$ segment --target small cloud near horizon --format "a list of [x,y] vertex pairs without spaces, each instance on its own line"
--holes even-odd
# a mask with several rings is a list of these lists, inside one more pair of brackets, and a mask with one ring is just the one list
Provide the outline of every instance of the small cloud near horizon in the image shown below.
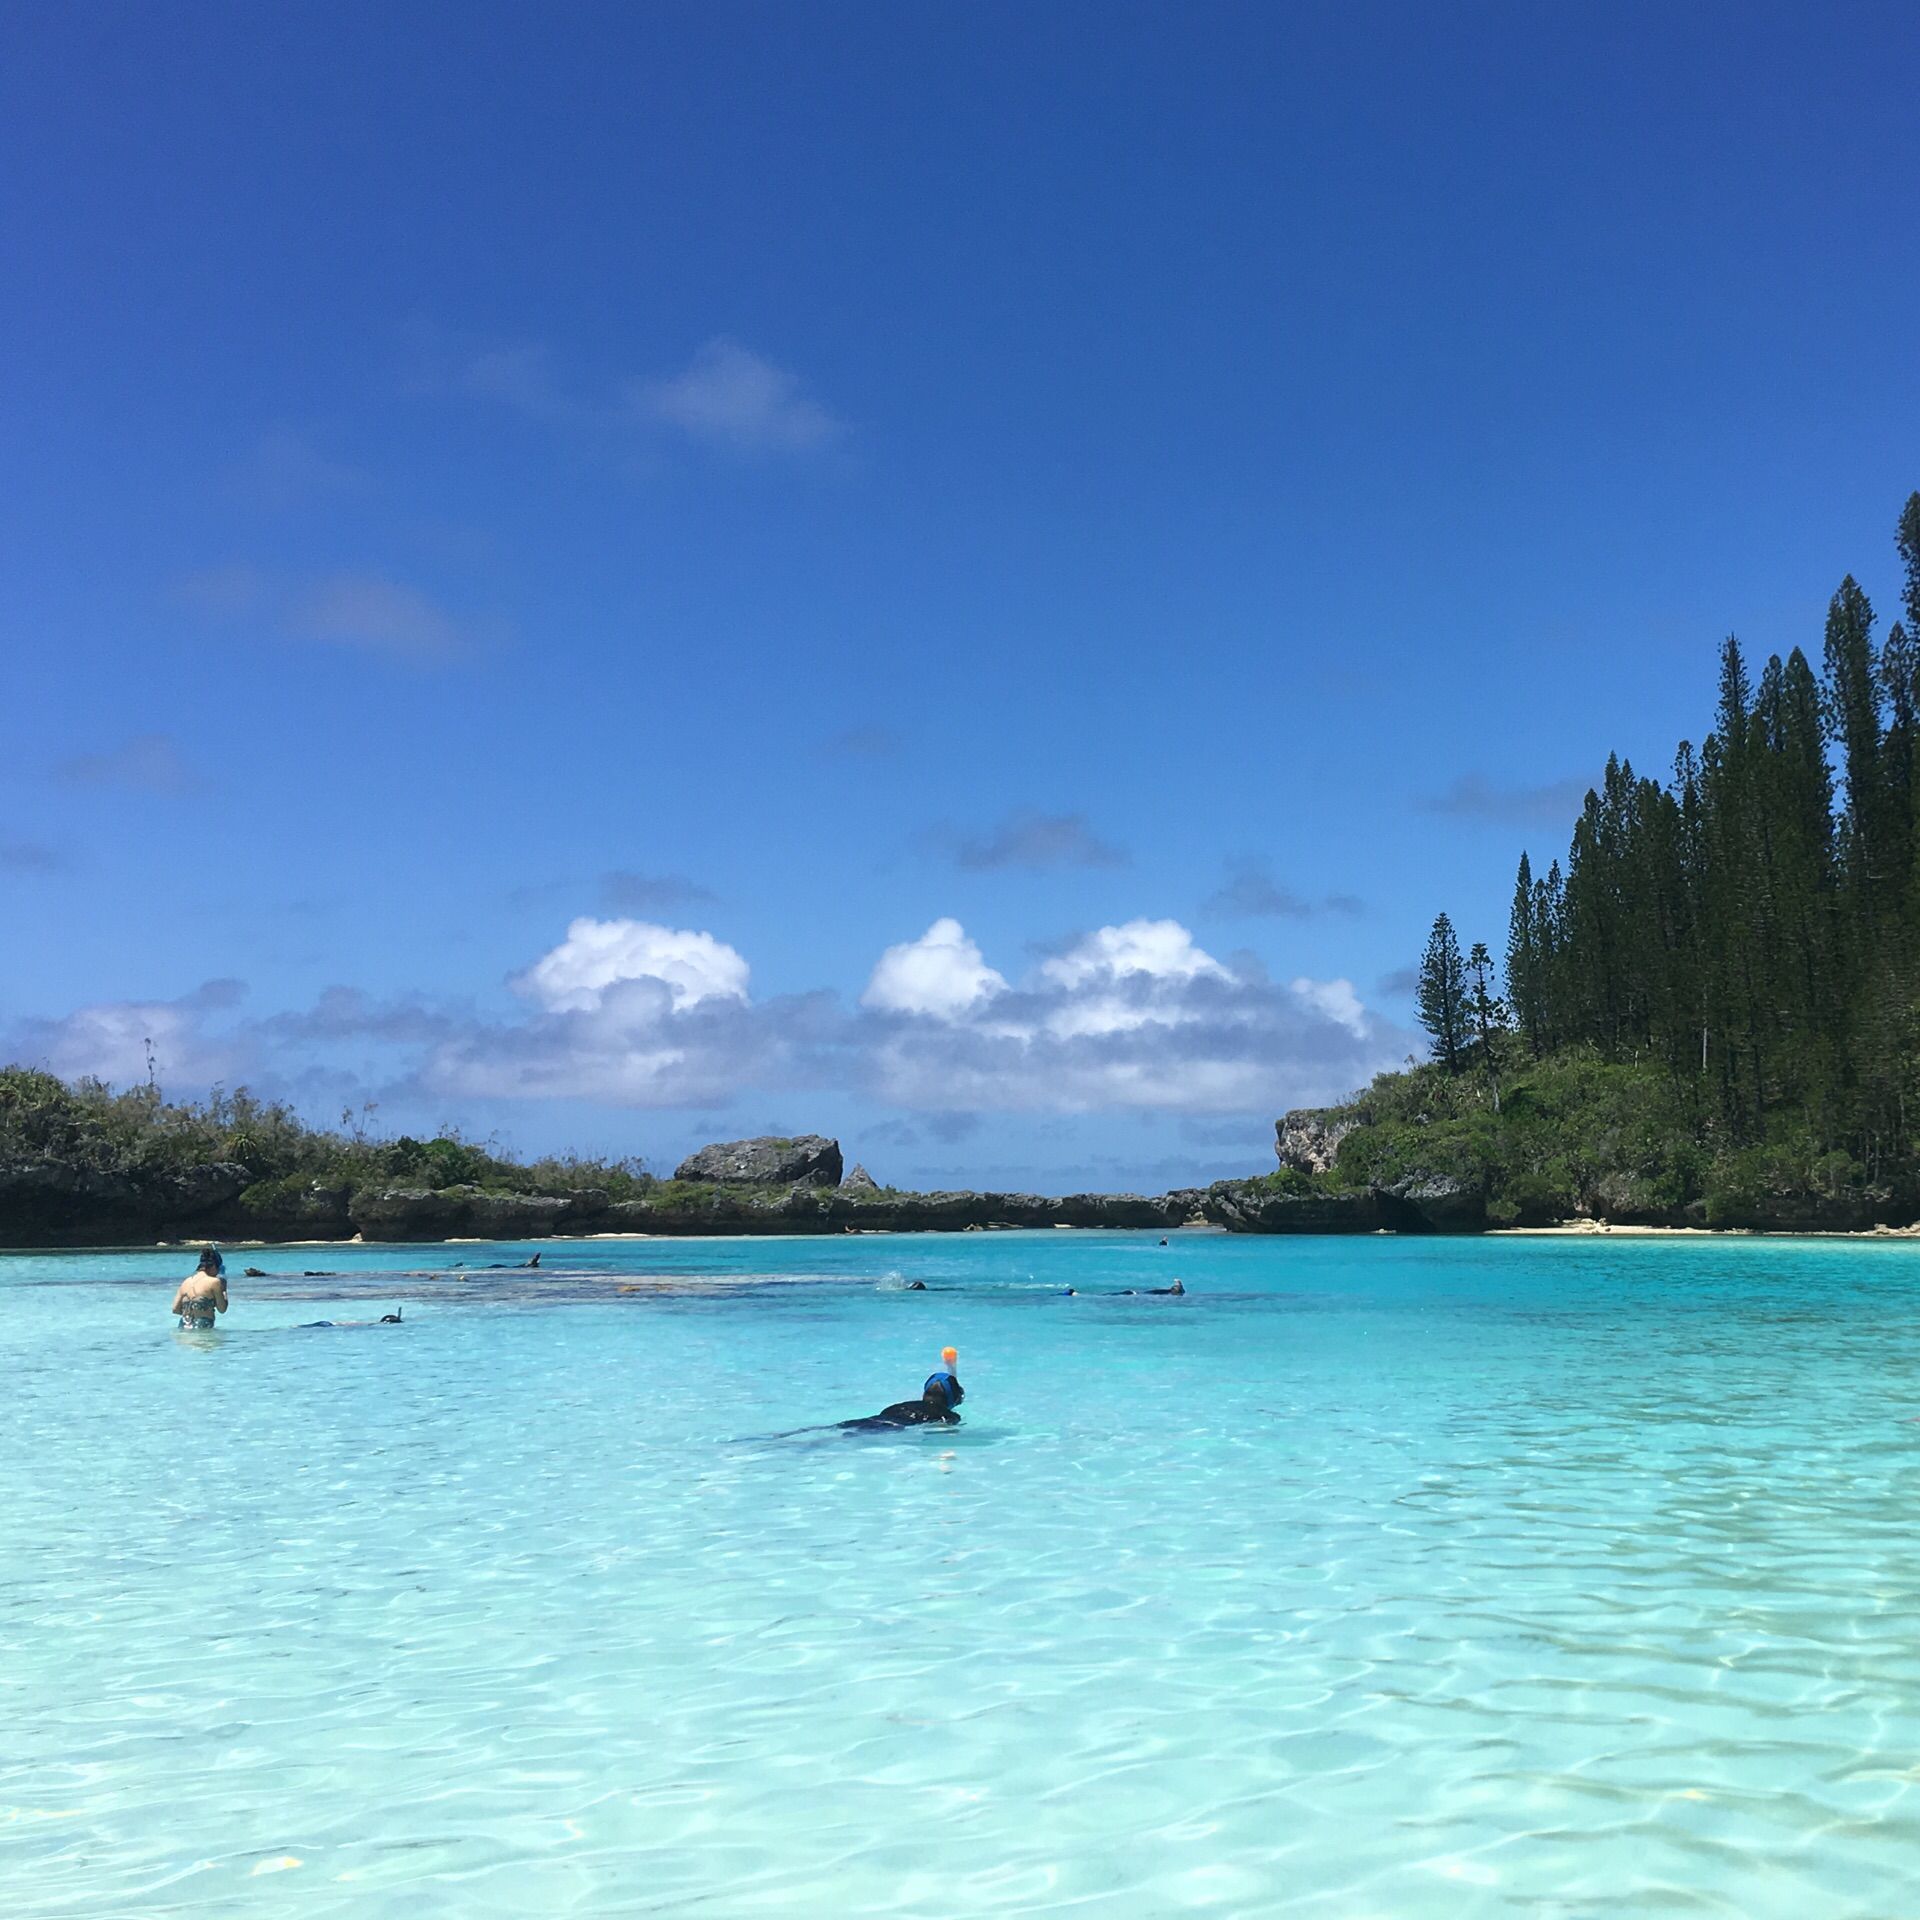
[[838,759],[880,759],[892,757],[900,752],[903,744],[900,735],[883,725],[870,724],[851,727],[829,737],[821,744],[820,751],[824,757]]
[[57,765],[56,777],[66,785],[135,792],[152,795],[179,795],[195,791],[205,785],[170,734],[155,732],[130,737],[114,749],[73,756]]
[[1233,917],[1271,917],[1306,919],[1324,913],[1356,918],[1365,910],[1362,902],[1350,893],[1330,892],[1313,901],[1278,883],[1265,862],[1253,857],[1232,863],[1229,880],[1203,903],[1206,912]]
[[628,380],[623,389],[629,405],[638,416],[676,429],[693,439],[740,454],[805,453],[829,445],[846,433],[845,423],[803,392],[798,377],[735,340],[722,336],[705,341],[682,371],[666,378]]
[[275,425],[264,432],[234,475],[234,483],[251,501],[277,510],[358,490],[370,483],[366,472],[321,451],[309,437],[286,425]]
[[411,392],[468,399],[503,408],[545,427],[586,433],[605,447],[637,423],[668,430],[723,452],[748,456],[811,454],[846,436],[849,425],[806,391],[798,375],[737,340],[720,334],[703,342],[678,372],[610,380],[589,375],[571,380],[548,346],[537,342],[481,344],[420,320],[410,330]]
[[359,649],[422,664],[442,663],[469,651],[470,636],[455,619],[418,590],[380,574],[341,572],[320,577],[296,596],[287,613],[288,630],[299,637]]
[[713,903],[718,897],[711,890],[680,874],[649,875],[627,870],[611,870],[601,875],[600,888],[603,903],[609,911],[628,913],[658,912],[685,906]]
[[467,396],[501,404],[547,426],[569,424],[578,418],[582,410],[564,394],[553,370],[549,349],[538,344],[487,348],[472,352],[459,369],[454,385]]
[[19,874],[46,874],[63,871],[70,865],[69,858],[59,851],[42,843],[11,838],[0,834],[0,872]]
[[1128,852],[1096,835],[1084,812],[1053,814],[1024,811],[1012,814],[985,833],[956,837],[949,833],[938,836],[949,843],[954,864],[965,872],[985,872],[1011,869],[1048,870],[1067,868],[1121,868],[1131,864]]
[[1429,812],[1508,826],[1564,826],[1569,832],[1593,783],[1574,777],[1540,784],[1500,787],[1478,772],[1467,772],[1456,779],[1443,793],[1426,798],[1421,805]]
[[447,665],[476,651],[477,631],[419,590],[388,575],[372,571],[338,570],[297,580],[282,580],[242,564],[212,568],[187,576],[176,585],[176,598],[201,614],[225,622],[260,620],[283,638],[366,652],[418,667]]

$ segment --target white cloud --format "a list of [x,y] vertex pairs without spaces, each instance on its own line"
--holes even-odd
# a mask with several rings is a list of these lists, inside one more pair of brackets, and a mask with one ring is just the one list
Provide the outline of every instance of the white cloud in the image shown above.
[[978,945],[967,937],[960,922],[950,916],[937,919],[918,940],[887,947],[875,967],[861,999],[862,1005],[883,1012],[954,1019],[1008,988],[1005,977],[985,963]]
[[205,1015],[233,1008],[245,991],[236,980],[216,980],[175,1001],[95,1003],[57,1019],[29,1019],[5,1036],[10,1057],[68,1079],[93,1078],[121,1086],[145,1082],[150,1066],[163,1087],[185,1091],[202,1089],[231,1075],[243,1056],[235,1043],[206,1032]]
[[898,1105],[922,1109],[1082,1111],[1115,1108],[1205,1112],[1273,1108],[1342,1091],[1397,1058],[1397,1039],[1371,1018],[1345,981],[1279,987],[1234,973],[1205,951],[1178,921],[1139,919],[1095,930],[1042,963],[1025,989],[1010,988],[953,920],[938,921],[922,940],[886,951],[862,1002],[877,1013],[903,1015],[862,1040],[860,1064],[874,1090]]
[[827,445],[844,431],[843,423],[818,403],[802,394],[797,377],[737,342],[723,337],[705,342],[684,371],[667,379],[628,382],[627,397],[640,414],[677,428],[695,438],[740,452],[801,452]]
[[1196,944],[1190,932],[1177,921],[1136,919],[1117,926],[1107,926],[1087,935],[1067,951],[1046,961],[1040,970],[1045,978],[1070,991],[1101,980],[1141,974],[1156,979],[1190,980],[1205,976],[1231,981],[1233,975]]
[[711,934],[631,919],[583,917],[512,982],[526,1004],[499,1017],[414,998],[390,1003],[336,988],[309,1010],[242,1023],[231,1017],[234,989],[215,985],[177,1002],[119,1002],[12,1029],[13,1057],[125,1084],[145,1078],[145,1039],[153,1038],[165,1084],[182,1093],[245,1067],[278,1090],[349,1073],[388,1101],[458,1113],[448,1102],[578,1100],[625,1108],[718,1107],[751,1093],[806,1097],[855,1093],[917,1115],[1110,1112],[1267,1115],[1341,1095],[1405,1053],[1410,1037],[1368,1010],[1348,979],[1268,981],[1250,959],[1223,966],[1178,921],[1141,919],[1095,929],[1011,982],[951,916],[881,954],[856,1008],[829,991],[755,1002],[746,957]]
[[707,933],[676,929],[632,919],[597,920],[583,916],[569,924],[566,939],[514,979],[515,988],[550,1011],[592,1011],[601,1007],[609,989],[623,983],[652,982],[664,989],[669,1009],[677,1012],[711,999],[746,999],[750,968],[738,951]]
[[1141,920],[1097,929],[1067,951],[1046,961],[1039,970],[1044,981],[1062,991],[1059,1002],[1047,1017],[1048,1030],[1059,1037],[1123,1032],[1150,1024],[1179,1025],[1193,1017],[1180,988],[1197,979],[1233,980],[1231,973],[1195,944],[1187,929],[1173,920]]
[[1292,991],[1306,1003],[1359,1037],[1364,1037],[1367,1031],[1369,1017],[1351,982],[1345,978],[1317,981],[1307,977],[1298,977],[1291,983]]

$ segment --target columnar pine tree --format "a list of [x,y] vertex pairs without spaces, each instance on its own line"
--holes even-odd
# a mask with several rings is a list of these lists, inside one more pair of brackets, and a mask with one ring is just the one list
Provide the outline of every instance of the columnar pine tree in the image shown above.
[[1436,917],[1419,970],[1417,988],[1418,1015],[1448,1073],[1458,1073],[1462,1064],[1468,1034],[1465,972],[1456,936],[1450,918],[1443,912]]
[[1508,1019],[1508,1008],[1494,990],[1493,961],[1485,942],[1474,942],[1465,962],[1468,976],[1467,1013],[1473,1035],[1477,1040],[1481,1067],[1487,1078],[1494,1112],[1500,1111],[1496,1034],[1506,1030]]
[[1508,993],[1513,1015],[1533,1057],[1539,1058],[1545,1049],[1542,1009],[1544,986],[1542,978],[1542,945],[1536,922],[1537,907],[1536,890],[1527,853],[1521,853],[1510,917],[1506,962]]

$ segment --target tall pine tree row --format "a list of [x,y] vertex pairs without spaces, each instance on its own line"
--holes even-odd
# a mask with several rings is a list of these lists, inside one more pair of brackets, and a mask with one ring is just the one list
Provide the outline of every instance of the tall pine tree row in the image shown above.
[[[1801,650],[1767,660],[1755,677],[1736,639],[1723,643],[1713,729],[1697,750],[1684,742],[1664,785],[1613,758],[1575,826],[1566,863],[1538,878],[1524,856],[1516,876],[1506,955],[1507,1002],[1521,1042],[1534,1057],[1576,1046],[1610,1059],[1661,1062],[1695,1106],[1703,1130],[1734,1146],[1766,1139],[1783,1124],[1801,1126],[1877,1173],[1893,1157],[1911,1158],[1920,1112],[1920,492],[1899,518],[1903,616],[1876,646],[1874,608],[1849,575],[1829,606],[1819,675]],[[1422,965],[1421,1012],[1443,1057],[1457,1070],[1471,1034],[1471,997],[1449,925]]]

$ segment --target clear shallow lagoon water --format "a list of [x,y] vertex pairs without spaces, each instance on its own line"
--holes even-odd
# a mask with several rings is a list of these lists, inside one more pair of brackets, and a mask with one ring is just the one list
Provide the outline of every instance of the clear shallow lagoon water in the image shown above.
[[[548,1277],[402,1278],[401,1270],[520,1258],[531,1248],[308,1248],[235,1260],[342,1277],[233,1282],[233,1310],[216,1333],[177,1332],[166,1314],[178,1253],[0,1257],[0,1903],[9,1915],[1086,1915],[1898,1917],[1920,1902],[1920,1245],[1737,1240],[1276,1240],[1057,1233],[784,1241],[548,1244]],[[960,1347],[966,1425],[899,1435],[763,1437],[911,1396],[947,1341]],[[297,1328],[405,1306],[404,1327]],[[1100,1297],[1181,1274],[1186,1300]]]

